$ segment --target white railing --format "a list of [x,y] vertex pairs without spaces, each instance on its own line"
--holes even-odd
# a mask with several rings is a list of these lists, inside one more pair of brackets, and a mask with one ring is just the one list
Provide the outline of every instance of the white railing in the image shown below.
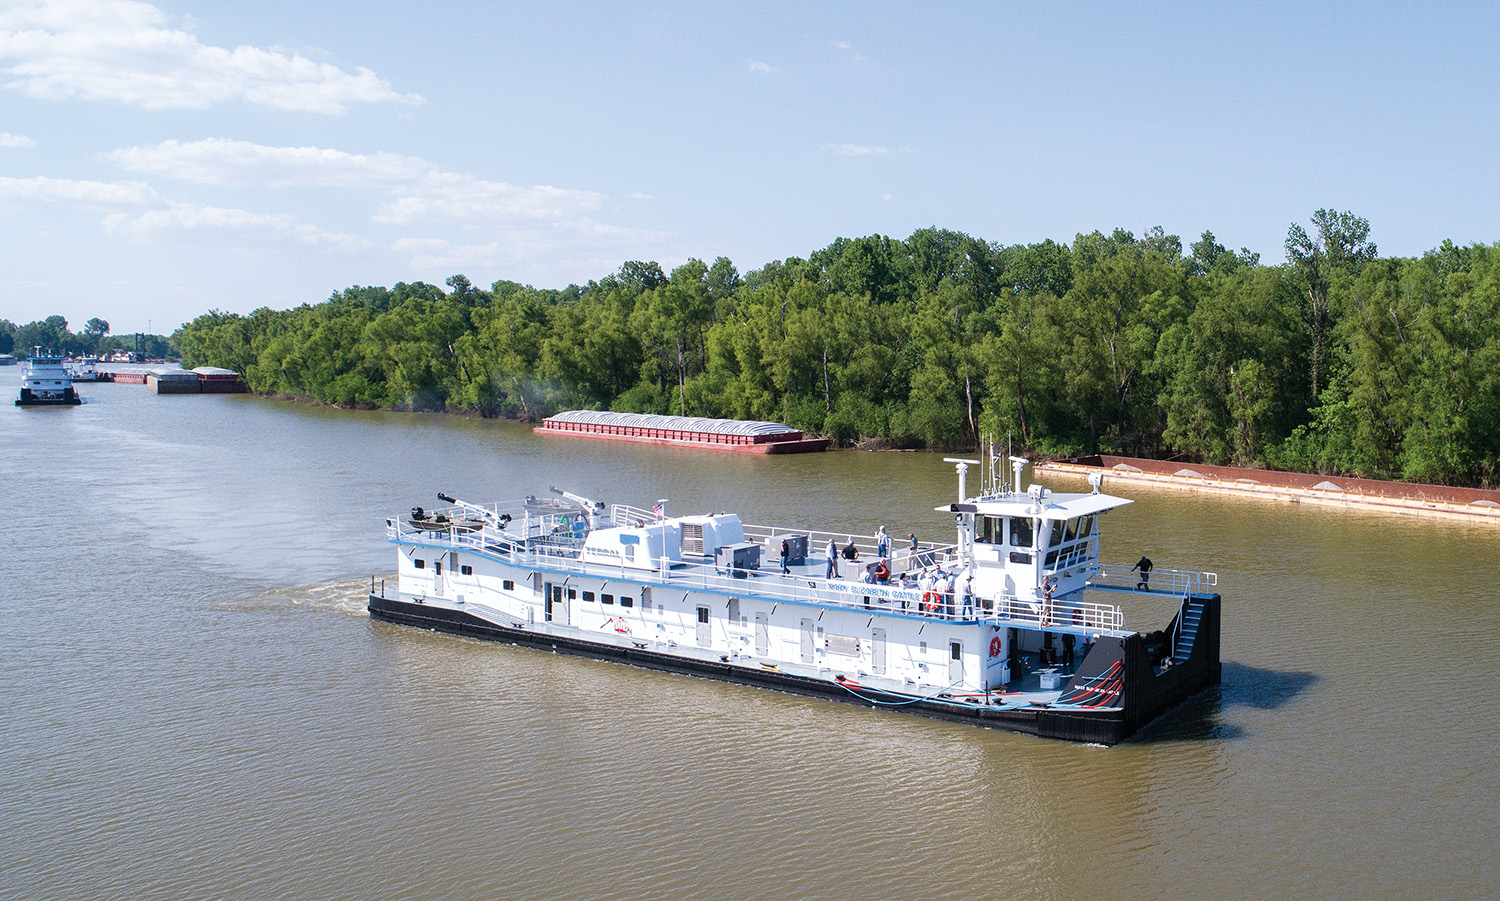
[[611,508],[611,519],[616,527],[633,527],[657,521],[661,518],[653,511],[646,510],[625,504],[613,504]]
[[1143,590],[1180,596],[1205,593],[1207,589],[1217,586],[1217,573],[1169,569],[1154,566],[1146,578],[1137,570],[1132,572],[1134,564],[1100,562],[1098,572],[1091,581],[1105,587],[1119,588],[1127,584],[1133,586],[1134,590]]
[[[877,559],[877,547],[874,539],[863,535],[856,536],[849,533],[744,524],[743,529],[747,540],[764,544],[768,549],[768,558],[774,560],[779,553],[779,540],[789,536],[808,536],[808,560],[824,560],[827,543],[831,538],[840,552],[840,566],[844,564],[842,553],[851,539],[859,553],[859,562],[868,562]],[[924,544],[913,550],[905,540],[897,542],[893,534],[890,552],[890,568],[895,572],[921,569],[931,565],[951,563],[955,560],[958,549],[956,544]]]
[[[1029,626],[1103,633],[1125,633],[1124,616],[1119,606],[1055,598],[1050,603],[1011,596],[963,599],[944,592],[928,592],[896,585],[756,572],[740,578],[709,563],[686,563],[665,558],[652,570],[581,560],[577,549],[578,539],[535,536],[525,540],[520,534],[492,529],[474,530],[451,528],[447,532],[416,528],[398,518],[387,519],[387,537],[392,540],[418,540],[431,544],[478,551],[519,567],[543,566],[552,571],[618,578],[676,590],[710,590],[727,594],[840,608],[896,613],[938,621],[987,622],[1003,626]],[[921,549],[923,553],[951,554],[953,547]],[[805,531],[775,530],[775,535],[809,534]]]

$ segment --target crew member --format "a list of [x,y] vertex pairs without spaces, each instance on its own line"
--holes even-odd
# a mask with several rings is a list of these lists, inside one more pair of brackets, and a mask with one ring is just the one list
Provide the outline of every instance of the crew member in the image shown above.
[[1149,558],[1143,554],[1139,561],[1132,568],[1132,572],[1139,572],[1139,580],[1135,586],[1137,590],[1149,590],[1149,579],[1150,573],[1154,566],[1153,562]]

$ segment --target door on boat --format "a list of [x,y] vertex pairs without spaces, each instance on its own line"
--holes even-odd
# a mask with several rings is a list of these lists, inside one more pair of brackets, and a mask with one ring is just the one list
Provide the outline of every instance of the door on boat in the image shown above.
[[882,628],[872,629],[872,670],[874,674],[881,675],[886,674],[886,630]]
[[445,592],[445,581],[443,573],[443,563],[441,559],[434,560],[433,571],[433,593],[437,596],[442,596]]
[[561,585],[550,583],[545,584],[544,605],[544,620],[562,625],[569,625],[568,596],[573,592]]
[[696,633],[697,642],[700,647],[709,647],[711,640],[711,636],[709,619],[710,607],[700,604],[696,609],[697,624]]
[[814,656],[813,629],[813,620],[809,618],[802,618],[800,625],[801,641],[800,639],[801,663],[812,663]]
[[949,683],[956,684],[961,683],[964,678],[964,673],[962,655],[963,650],[961,641],[950,641]]
[[755,637],[755,652],[757,656],[766,657],[769,653],[769,633],[768,614],[764,612],[757,612],[756,616]]

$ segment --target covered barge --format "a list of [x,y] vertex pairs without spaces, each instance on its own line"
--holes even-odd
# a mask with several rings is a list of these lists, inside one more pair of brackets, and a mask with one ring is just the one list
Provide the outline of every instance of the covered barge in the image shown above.
[[1087,455],[1037,465],[1037,471],[1078,476],[1103,475],[1116,482],[1131,482],[1212,493],[1236,495],[1289,502],[1427,516],[1500,525],[1500,491],[1484,489],[1401,482],[1148,459],[1107,455]]
[[800,431],[779,423],[601,411],[574,410],[560,413],[546,419],[534,429],[535,433],[607,439],[750,453],[773,454],[825,451],[829,443],[827,438],[808,438]]

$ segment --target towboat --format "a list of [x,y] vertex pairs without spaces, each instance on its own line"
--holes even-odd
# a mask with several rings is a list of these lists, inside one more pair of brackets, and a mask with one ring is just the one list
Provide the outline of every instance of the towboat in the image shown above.
[[61,355],[43,353],[38,346],[26,362],[19,397],[15,402],[17,406],[77,405],[82,402],[72,384],[72,379]]
[[[1056,493],[1038,484],[1019,490],[1025,460],[1010,457],[1014,479],[991,451],[986,488],[968,497],[965,473],[981,461],[956,459],[959,500],[935,508],[954,517],[955,541],[940,546],[893,540],[883,527],[871,538],[793,526],[757,526],[730,512],[668,516],[664,500],[650,509],[600,502],[552,487],[548,496],[485,507],[438,493],[443,508],[387,518],[386,538],[396,549],[396,585],[372,581],[367,610],[379,620],[1058,739],[1113,745],[1220,679],[1218,578],[1214,573],[1101,563],[1100,522],[1130,500],[1101,493],[1097,477],[1087,493]],[[1165,624],[1145,634],[1127,627],[1118,592],[1160,599]]]
[[92,355],[86,355],[74,359],[65,363],[71,378],[74,382],[107,382],[112,380],[111,374],[98,368],[99,359]]

